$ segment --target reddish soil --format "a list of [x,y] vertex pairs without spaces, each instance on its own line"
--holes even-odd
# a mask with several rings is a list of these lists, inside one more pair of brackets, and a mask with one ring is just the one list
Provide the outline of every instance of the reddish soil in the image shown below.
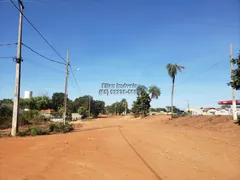
[[66,180],[90,179],[99,180],[155,180],[210,180],[214,179],[219,180],[240,180],[240,127],[235,124],[226,117],[196,117],[182,118],[171,120],[166,116],[153,116],[143,119],[134,119],[130,117],[110,117],[102,118],[92,121],[85,121],[83,127],[77,128],[75,132],[64,134],[45,136],[17,138],[0,138],[0,180]]

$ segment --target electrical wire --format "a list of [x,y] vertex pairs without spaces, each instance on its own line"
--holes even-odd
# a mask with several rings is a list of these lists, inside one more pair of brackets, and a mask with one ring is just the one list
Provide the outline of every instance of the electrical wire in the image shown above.
[[78,82],[77,82],[74,74],[72,68],[70,64],[69,63],[70,70],[76,85],[77,85],[77,86],[80,92],[80,88]]
[[43,66],[50,69],[55,71],[59,73],[64,73],[66,72],[62,71],[56,69],[51,66],[48,66],[44,64],[31,60],[27,58],[23,57],[22,59],[25,61],[27,61],[34,64],[38,65]]
[[[196,74],[198,75],[193,76],[189,79],[187,80],[190,80],[199,76],[199,75],[203,75],[201,74],[210,70],[214,67],[223,62],[224,61],[226,60],[222,60],[220,61],[219,61],[215,63],[209,67],[202,71],[201,72],[201,73]],[[177,85],[174,87],[181,85],[185,83],[182,83]],[[186,81],[185,80],[185,82],[186,82]]]
[[61,53],[58,53],[58,52],[49,42],[40,32],[33,24],[23,13],[22,11],[21,13],[21,11],[13,1],[14,0],[10,0],[11,2],[14,6],[22,15],[33,28],[42,38],[51,48],[65,63],[65,59],[59,54]]
[[60,64],[66,65],[66,63],[65,63],[51,59],[41,54],[34,50],[30,47],[23,43],[22,44],[22,45],[30,50],[36,54],[40,56],[45,59],[50,60],[48,61],[54,62]]
[[0,59],[14,59],[16,57],[0,57]]
[[4,46],[17,45],[17,43],[8,43],[4,44],[0,44],[0,46]]

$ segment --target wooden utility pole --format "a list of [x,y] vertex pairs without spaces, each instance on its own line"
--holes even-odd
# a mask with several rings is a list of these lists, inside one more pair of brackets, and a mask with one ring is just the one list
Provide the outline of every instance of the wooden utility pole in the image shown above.
[[87,96],[89,97],[89,117],[91,117],[91,96]]
[[[236,107],[235,92],[234,88],[232,86],[232,106],[233,120],[236,121],[237,121],[238,118],[237,117]],[[230,43],[230,74],[232,79],[233,73],[233,69],[232,54],[232,43]]]
[[66,66],[66,72],[65,87],[64,102],[63,118],[64,124],[65,124],[66,119],[67,107],[67,97],[68,99],[67,91],[68,83],[68,79],[69,71],[68,73],[69,59],[69,51],[67,51]]
[[16,61],[16,72],[15,83],[14,100],[13,109],[12,124],[11,135],[15,137],[18,131],[18,126],[19,108],[20,90],[21,69],[21,65],[22,57],[21,59],[22,43],[22,23],[23,15],[22,15],[24,7],[23,8],[22,0],[18,0],[20,8],[19,22],[18,37],[18,43]]

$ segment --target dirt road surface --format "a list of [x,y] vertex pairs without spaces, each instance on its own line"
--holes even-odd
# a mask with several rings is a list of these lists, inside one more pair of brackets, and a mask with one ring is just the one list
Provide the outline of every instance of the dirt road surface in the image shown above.
[[[114,117],[100,118],[94,121],[86,121],[82,127],[71,133],[57,135],[19,138],[0,138],[0,180],[83,180],[87,179],[96,180],[204,180],[240,180],[240,137],[239,133],[214,131],[210,129],[198,129],[194,127],[184,126],[177,126],[173,123],[168,123],[168,117],[164,116],[157,116],[145,119],[133,119],[129,117]],[[240,131],[238,126],[234,125],[236,131]]]

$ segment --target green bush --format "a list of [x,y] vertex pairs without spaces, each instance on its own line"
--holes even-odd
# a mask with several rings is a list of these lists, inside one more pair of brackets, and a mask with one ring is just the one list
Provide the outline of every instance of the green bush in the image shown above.
[[12,109],[7,106],[1,105],[0,106],[0,129],[6,129],[11,127],[12,121]]
[[33,127],[31,130],[31,135],[34,136],[38,135],[42,135],[42,130],[38,127]]
[[173,113],[172,118],[177,118],[181,116],[175,113]]
[[57,125],[58,124],[50,124],[49,127],[49,132],[58,132],[58,128],[59,129]]
[[19,123],[20,127],[22,125],[34,124],[32,125],[39,125],[45,122],[45,118],[40,114],[38,110],[31,110],[29,111],[24,111],[19,117]]
[[49,134],[49,132],[40,128],[41,127],[29,127],[29,128],[22,131],[20,131],[16,134],[19,136],[34,136],[41,135],[45,135]]
[[67,122],[65,124],[61,122],[60,123],[56,123],[52,124],[49,125],[49,131],[51,132],[55,132],[58,133],[56,132],[65,133],[72,131],[73,129],[72,125]]
[[87,109],[83,107],[79,107],[78,112],[79,115],[82,115],[82,119],[84,119],[88,117],[89,115],[88,110]]

